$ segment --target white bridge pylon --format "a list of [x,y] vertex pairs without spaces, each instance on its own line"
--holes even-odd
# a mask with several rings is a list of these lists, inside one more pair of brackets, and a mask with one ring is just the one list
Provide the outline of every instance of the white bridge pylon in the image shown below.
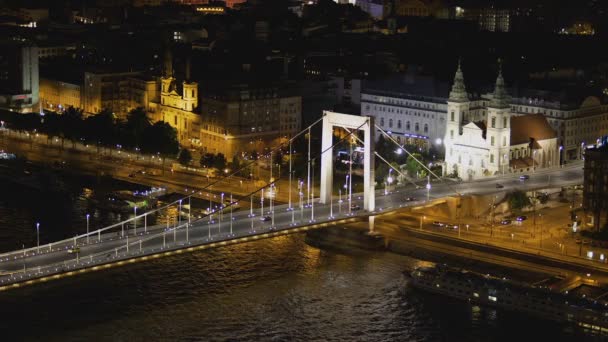
[[337,126],[354,130],[364,130],[364,209],[371,212],[375,210],[375,191],[374,162],[375,140],[374,136],[375,128],[373,117],[352,115],[339,113],[328,111],[324,111],[324,116],[322,122],[322,149],[323,153],[321,159],[321,175],[320,197],[319,202],[323,204],[329,204],[332,196],[333,180],[333,127]]

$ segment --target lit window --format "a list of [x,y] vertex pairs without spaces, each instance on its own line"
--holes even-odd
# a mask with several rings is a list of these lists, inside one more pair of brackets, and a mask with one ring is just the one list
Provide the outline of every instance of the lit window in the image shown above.
[[497,301],[497,297],[492,296],[488,296],[488,299],[491,301],[495,302]]

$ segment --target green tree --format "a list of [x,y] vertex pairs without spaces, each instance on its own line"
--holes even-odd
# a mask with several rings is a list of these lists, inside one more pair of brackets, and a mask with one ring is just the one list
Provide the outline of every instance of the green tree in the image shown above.
[[178,161],[181,165],[186,166],[188,166],[192,160],[192,156],[190,151],[186,148],[182,148],[179,153],[178,157]]
[[224,155],[225,154],[219,153],[215,156],[213,163],[213,167],[221,171],[221,170],[225,169],[226,165],[226,159]]
[[166,157],[173,158],[177,155],[179,149],[179,144],[177,138],[177,131],[169,124],[163,121],[159,121],[144,130],[142,142],[142,152],[147,153],[156,153],[162,157],[163,165],[163,173],[164,171],[164,165]]
[[[61,117],[62,121],[62,125],[63,137],[64,137],[72,142],[72,148],[74,148],[76,142],[82,137],[83,117],[83,110],[72,107],[74,106],[69,106],[64,112]],[[62,143],[63,146],[63,140]]]
[[232,159],[231,166],[231,170],[232,168],[233,172],[239,170],[240,166],[240,161],[238,155],[235,154]]
[[514,191],[509,194],[509,203],[511,207],[511,209],[515,210],[519,210],[531,204],[529,197],[527,196],[525,192],[518,190]]
[[89,117],[84,122],[84,128],[86,139],[91,142],[96,144],[98,153],[100,146],[110,146],[115,144],[118,140],[117,130],[115,125],[116,119],[114,115],[111,111],[105,109],[97,114]]
[[124,142],[129,146],[134,147],[141,147],[143,140],[143,134],[145,130],[151,126],[151,123],[144,108],[138,107],[129,112],[127,116],[127,120],[125,124],[125,137],[127,141]]
[[417,175],[423,177],[427,174],[426,173],[424,168],[418,161],[423,162],[422,155],[419,153],[412,153],[412,155],[407,158],[406,167],[407,172],[411,176],[415,176]]
[[214,164],[215,155],[211,153],[206,153],[202,155],[199,162],[202,167],[207,168],[212,168]]

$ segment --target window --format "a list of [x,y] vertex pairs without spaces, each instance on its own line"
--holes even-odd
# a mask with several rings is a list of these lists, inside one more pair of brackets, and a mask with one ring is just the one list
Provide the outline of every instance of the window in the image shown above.
[[455,120],[455,115],[453,110],[451,113],[451,121],[454,122]]
[[380,124],[383,128],[384,126],[384,120],[383,116],[380,120]]
[[424,127],[424,132],[427,133],[428,133],[428,124],[425,124]]
[[454,137],[454,131],[452,130],[450,130],[450,138],[453,139]]
[[505,116],[503,119],[503,128],[507,128],[507,119]]
[[506,137],[503,137],[503,141],[502,146],[505,147],[506,145]]
[[496,119],[497,118],[493,117],[491,119],[491,127],[494,128],[495,128],[496,124]]
[[400,129],[402,128],[402,125],[401,120],[398,120],[397,123],[397,128]]
[[415,130],[416,132],[419,131],[419,123],[415,123]]
[[177,116],[174,116],[174,125],[178,126],[177,125]]
[[491,136],[491,146],[494,146],[495,144],[495,137],[493,136]]
[[406,123],[406,130],[410,130],[411,126],[410,127],[410,123],[408,120]]
[[392,128],[393,126],[393,119],[389,119],[389,128]]
[[494,155],[492,154],[490,154],[490,163],[494,163]]

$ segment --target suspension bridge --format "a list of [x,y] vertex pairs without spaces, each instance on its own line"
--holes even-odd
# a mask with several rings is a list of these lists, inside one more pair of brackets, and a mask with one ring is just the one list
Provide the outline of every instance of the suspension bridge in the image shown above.
[[[430,187],[413,183],[391,191],[375,189],[374,168],[375,157],[388,164],[386,158],[374,152],[374,132],[380,132],[399,149],[409,154],[391,135],[374,125],[373,118],[342,114],[326,111],[321,118],[281,145],[270,151],[270,178],[266,184],[239,198],[229,194],[222,194],[222,200],[215,209],[211,205],[203,217],[194,219],[190,212],[192,194],[150,211],[137,214],[126,220],[92,231],[78,236],[0,254],[0,291],[130,264],[167,256],[241,243],[335,225],[340,225],[361,220],[368,220],[372,230],[375,215],[390,212],[411,205],[419,205],[429,198]],[[363,193],[353,193],[353,173],[352,150],[349,158],[347,179],[336,195],[333,177],[333,148],[345,141],[363,145]],[[464,192],[492,190],[488,183],[480,182],[477,188],[469,186],[465,188],[440,181],[433,185],[433,198],[460,195]],[[283,148],[288,148],[289,166],[287,172],[273,174],[272,155]],[[304,165],[294,165],[292,158],[293,144],[297,138],[305,138],[307,143],[306,159]],[[278,180],[288,181],[288,204],[273,204]],[[156,214],[168,213],[177,210],[178,216],[164,224],[148,225],[148,218]],[[321,150],[313,154],[311,150],[312,127],[322,124]],[[318,198],[315,193],[315,162],[320,161],[320,189]],[[336,142],[333,133],[334,126],[343,128],[347,134]],[[239,201],[247,199],[250,204],[248,209],[233,210]],[[224,177],[231,177],[255,163],[251,162]],[[433,178],[442,179],[417,160]],[[298,179],[294,176],[296,168],[307,175]],[[202,192],[220,182],[220,179],[199,190]],[[423,201],[407,201],[405,197],[423,198]],[[358,137],[361,130],[364,138]]]

